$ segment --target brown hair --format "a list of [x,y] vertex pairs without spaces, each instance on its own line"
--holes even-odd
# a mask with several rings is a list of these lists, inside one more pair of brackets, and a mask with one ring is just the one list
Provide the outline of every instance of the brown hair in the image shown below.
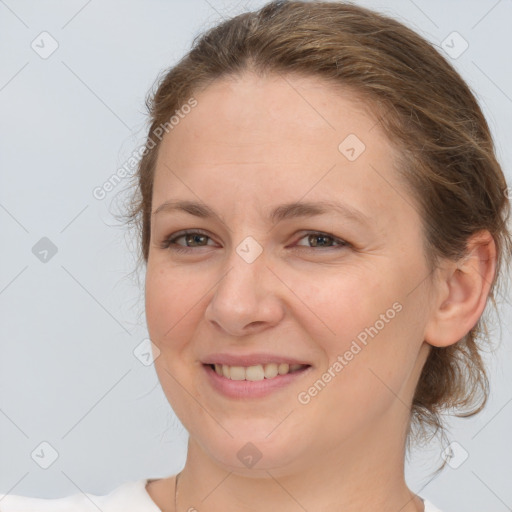
[[[237,76],[248,71],[315,76],[351,89],[378,109],[381,127],[400,151],[397,169],[415,200],[423,221],[426,257],[432,270],[441,258],[457,260],[464,256],[468,238],[477,231],[488,230],[494,238],[497,249],[497,267],[489,297],[494,306],[499,276],[503,273],[502,262],[508,264],[512,237],[507,226],[510,209],[505,178],[496,157],[489,127],[473,94],[460,76],[430,43],[396,20],[355,5],[329,2],[277,1],[268,4],[256,12],[247,12],[219,24],[196,39],[191,50],[159,80],[158,87],[146,100],[150,121],[145,150],[136,174],[136,188],[127,218],[138,229],[140,248],[139,263],[148,261],[153,179],[159,142],[155,144],[153,133],[196,93],[221,77]],[[482,318],[462,340],[445,348],[432,347],[416,388],[411,411],[411,424],[408,435],[408,447],[412,431],[416,440],[425,440],[427,431],[444,432],[440,414],[445,409],[459,409],[459,416],[470,416],[480,411],[486,403],[489,390],[488,378],[480,354],[480,343],[489,338],[486,324]]]

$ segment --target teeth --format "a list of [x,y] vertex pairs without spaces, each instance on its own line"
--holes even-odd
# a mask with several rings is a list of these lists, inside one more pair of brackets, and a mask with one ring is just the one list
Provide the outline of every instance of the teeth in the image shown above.
[[255,365],[257,366],[252,366],[248,367],[245,371],[242,367],[241,369],[243,373],[244,371],[246,380],[253,381],[263,380],[265,377],[264,369],[262,365]]
[[245,369],[242,367],[236,366],[233,366],[229,367],[229,376],[231,380],[244,380],[246,376],[245,373]]
[[280,363],[278,369],[279,374],[281,375],[285,374],[289,372],[289,365],[286,363]]
[[275,363],[272,363],[264,365],[264,377],[268,379],[273,378],[278,375],[279,371],[277,370],[279,369],[279,365]]
[[263,365],[256,365],[247,367],[237,366],[232,366],[216,364],[214,366],[217,374],[233,380],[240,380],[257,381],[274,378],[278,375],[282,375],[299,370],[306,365],[294,364],[290,365],[286,363],[270,363]]

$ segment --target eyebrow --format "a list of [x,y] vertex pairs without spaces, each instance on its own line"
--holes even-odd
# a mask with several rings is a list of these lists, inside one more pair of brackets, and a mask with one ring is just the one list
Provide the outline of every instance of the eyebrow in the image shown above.
[[[342,216],[361,224],[370,226],[371,220],[367,215],[351,206],[341,203],[333,201],[320,201],[316,202],[292,202],[279,205],[272,210],[269,215],[269,219],[273,224],[281,221],[294,218],[311,217],[329,213],[333,211]],[[193,201],[166,201],[156,208],[153,215],[163,212],[181,211],[200,218],[216,218],[224,222],[214,210],[205,204]]]

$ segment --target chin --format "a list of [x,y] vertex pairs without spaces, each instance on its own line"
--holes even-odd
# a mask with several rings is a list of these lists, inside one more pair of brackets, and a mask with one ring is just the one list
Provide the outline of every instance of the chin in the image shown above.
[[[295,466],[300,464],[301,453],[307,451],[307,437],[298,432],[294,432],[275,421],[259,419],[259,429],[254,419],[246,418],[241,421],[230,421],[225,427],[234,437],[230,437],[221,427],[209,427],[207,431],[191,433],[201,446],[214,460],[228,471],[245,476],[260,478],[264,476],[268,477],[267,470],[273,474],[286,474]],[[217,434],[212,438],[213,432]],[[301,443],[305,443],[303,447]]]

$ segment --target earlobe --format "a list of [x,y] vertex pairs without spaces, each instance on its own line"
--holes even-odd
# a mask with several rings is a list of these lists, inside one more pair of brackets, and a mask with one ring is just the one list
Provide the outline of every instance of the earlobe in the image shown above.
[[466,256],[457,262],[448,262],[442,272],[442,276],[436,285],[438,292],[427,324],[425,330],[425,341],[433,346],[445,347],[455,343],[461,339],[476,325],[484,310],[496,269],[496,247],[492,235],[487,231],[481,231],[471,236],[467,244]]

